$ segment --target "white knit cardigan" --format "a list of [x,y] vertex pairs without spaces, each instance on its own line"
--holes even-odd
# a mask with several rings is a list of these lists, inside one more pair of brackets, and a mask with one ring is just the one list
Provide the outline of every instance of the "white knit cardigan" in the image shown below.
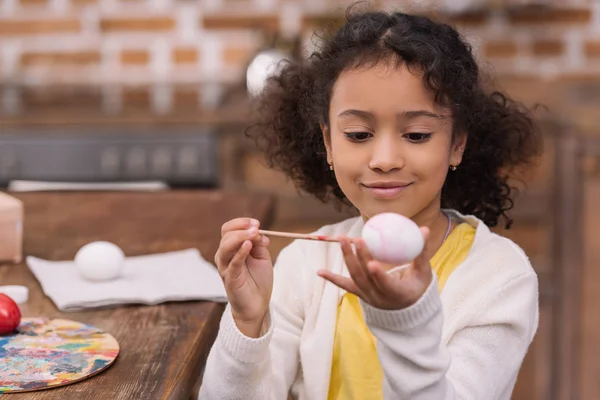
[[[491,232],[481,220],[453,212],[455,218],[461,218],[476,227],[474,242],[467,257],[449,277],[441,294],[437,290],[437,279],[414,305],[402,310],[379,310],[361,301],[367,325],[376,337],[378,354],[384,373],[383,391],[385,399],[430,400],[458,399],[471,400],[509,400],[522,362],[538,327],[538,279],[524,252],[511,241]],[[281,252],[275,265],[275,279],[270,312],[263,328],[263,335],[257,339],[247,338],[237,329],[228,306],[222,319],[218,336],[208,358],[200,394],[200,400],[220,400],[239,399],[250,400],[287,399],[288,394],[298,400],[326,400],[329,386],[337,308],[344,291],[316,275],[317,270],[323,268],[348,276],[339,245],[321,242],[295,241]],[[362,218],[352,218],[337,224],[321,228],[317,234],[358,236],[363,225]]]

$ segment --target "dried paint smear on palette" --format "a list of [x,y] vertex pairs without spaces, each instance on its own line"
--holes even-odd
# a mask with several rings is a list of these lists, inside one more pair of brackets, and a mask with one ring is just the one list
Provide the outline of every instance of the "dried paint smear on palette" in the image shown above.
[[0,393],[31,391],[51,388],[79,381],[96,374],[109,367],[116,360],[120,347],[114,337],[93,326],[73,321],[57,319],[51,320],[36,318],[24,318],[15,334],[0,337]]

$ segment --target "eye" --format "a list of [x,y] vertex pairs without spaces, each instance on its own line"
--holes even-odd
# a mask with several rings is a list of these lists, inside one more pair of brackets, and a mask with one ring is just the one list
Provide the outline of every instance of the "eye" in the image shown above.
[[404,135],[408,140],[412,142],[417,143],[425,142],[431,138],[432,134],[430,133],[408,133]]
[[356,142],[362,142],[367,140],[374,135],[368,132],[345,132],[344,135],[350,140]]

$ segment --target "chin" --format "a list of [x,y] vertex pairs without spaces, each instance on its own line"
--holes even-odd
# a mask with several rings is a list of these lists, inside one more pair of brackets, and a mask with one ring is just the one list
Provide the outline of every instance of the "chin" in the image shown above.
[[404,216],[408,218],[412,218],[415,214],[406,209],[407,208],[400,205],[392,202],[382,202],[379,204],[370,204],[360,209],[362,215],[364,216],[371,217],[378,214],[389,212],[396,213]]

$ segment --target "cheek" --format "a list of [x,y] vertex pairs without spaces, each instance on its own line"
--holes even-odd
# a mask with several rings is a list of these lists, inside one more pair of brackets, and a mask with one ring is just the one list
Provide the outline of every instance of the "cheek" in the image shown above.
[[410,164],[413,168],[413,173],[419,177],[423,181],[439,184],[441,185],[445,179],[449,165],[449,153],[447,148],[443,146],[435,145],[426,150],[425,146],[419,151],[410,152]]
[[357,146],[344,138],[342,133],[335,133],[331,139],[331,152],[335,170],[344,175],[350,175],[358,173],[360,171],[361,159],[364,155],[365,152],[361,150],[360,146]]
[[356,183],[359,179],[364,169],[364,162],[365,152],[361,151],[360,147],[349,142],[339,134],[332,137],[331,146],[334,170],[333,172],[340,188],[352,203],[356,199],[358,188]]

